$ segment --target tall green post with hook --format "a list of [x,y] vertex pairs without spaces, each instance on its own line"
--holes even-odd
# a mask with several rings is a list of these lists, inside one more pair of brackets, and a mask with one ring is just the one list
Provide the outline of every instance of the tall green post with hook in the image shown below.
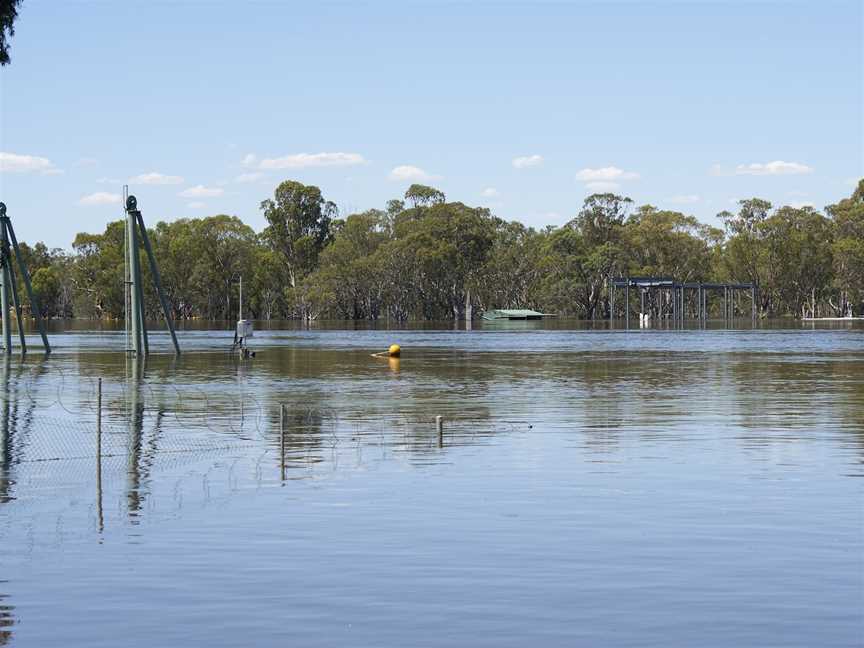
[[127,220],[127,240],[128,260],[130,271],[131,304],[130,311],[127,315],[131,320],[131,334],[135,355],[147,355],[149,351],[148,337],[144,315],[144,296],[139,253],[139,238],[145,250],[158,299],[176,354],[180,355],[180,349],[167,300],[164,295],[158,268],[145,225],[134,195],[129,195],[125,205]]

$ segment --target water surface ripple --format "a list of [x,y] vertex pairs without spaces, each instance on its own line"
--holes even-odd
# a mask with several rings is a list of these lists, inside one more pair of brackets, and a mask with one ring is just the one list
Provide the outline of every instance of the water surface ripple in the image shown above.
[[[242,362],[228,352],[230,332],[198,330],[181,331],[182,357],[157,352],[144,363],[125,357],[122,331],[55,330],[56,353],[0,362],[0,645],[27,646],[406,646],[691,646],[858,646],[864,638],[864,327],[779,324],[759,328],[626,331],[548,322],[474,329],[294,327],[255,332],[256,359]],[[102,458],[96,462],[97,379],[103,380]],[[401,361],[369,357],[393,341],[403,345]],[[151,348],[168,350],[168,338],[157,331]],[[444,436],[435,433],[435,415],[445,417]]]

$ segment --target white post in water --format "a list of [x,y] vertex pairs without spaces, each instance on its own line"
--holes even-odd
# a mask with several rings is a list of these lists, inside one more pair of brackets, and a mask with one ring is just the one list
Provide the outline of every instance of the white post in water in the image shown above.
[[101,414],[102,406],[102,378],[99,378],[97,384],[97,408],[96,415],[97,413],[96,438],[96,446],[97,458],[101,463],[101,432],[102,412]]

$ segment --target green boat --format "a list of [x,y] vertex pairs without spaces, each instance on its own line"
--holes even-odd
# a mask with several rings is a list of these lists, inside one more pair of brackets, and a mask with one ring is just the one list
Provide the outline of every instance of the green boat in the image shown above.
[[547,317],[554,317],[554,314],[541,313],[533,310],[525,309],[498,309],[486,311],[482,314],[482,319],[487,320],[538,320]]

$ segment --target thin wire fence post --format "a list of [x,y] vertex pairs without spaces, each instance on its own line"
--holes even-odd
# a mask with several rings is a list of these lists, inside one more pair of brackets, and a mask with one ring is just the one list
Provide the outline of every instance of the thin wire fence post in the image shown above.
[[104,523],[102,503],[102,378],[100,377],[97,382],[97,397],[96,438],[96,478],[97,500],[97,508],[99,531],[103,530]]
[[285,405],[280,403],[280,454],[281,478],[284,482],[285,476]]

